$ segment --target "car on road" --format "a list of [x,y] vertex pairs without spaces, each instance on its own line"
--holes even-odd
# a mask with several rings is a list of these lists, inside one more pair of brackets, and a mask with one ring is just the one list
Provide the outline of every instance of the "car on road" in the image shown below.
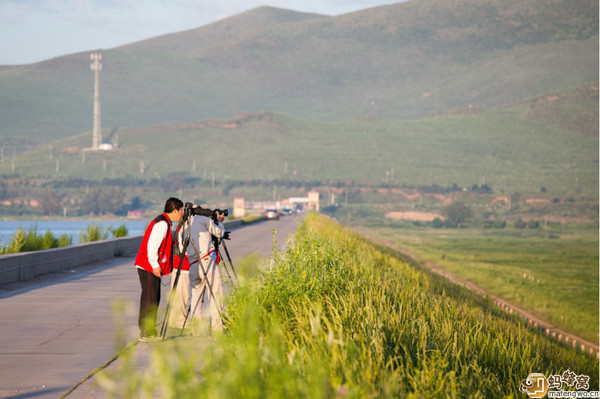
[[268,219],[272,219],[279,220],[280,215],[278,210],[274,209],[267,209],[265,212],[265,218]]

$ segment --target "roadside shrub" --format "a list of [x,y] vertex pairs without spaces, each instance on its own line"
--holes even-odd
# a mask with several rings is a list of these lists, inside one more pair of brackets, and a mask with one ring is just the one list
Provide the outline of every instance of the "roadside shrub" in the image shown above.
[[65,246],[72,245],[73,241],[72,236],[68,234],[64,233],[66,234],[61,234],[58,239],[58,246],[61,247]]
[[43,237],[42,246],[41,250],[42,249],[46,249],[55,248],[59,246],[59,242],[57,238],[49,231],[47,231]]
[[128,234],[128,230],[125,224],[125,223],[115,229],[112,229],[110,230],[112,234],[115,238],[124,237],[126,237]]
[[242,224],[250,224],[254,223],[263,219],[263,215],[262,214],[254,215],[248,214],[244,216],[241,218]]
[[81,231],[79,238],[80,243],[92,242],[102,240],[108,238],[108,231],[102,229],[100,224],[90,224],[87,228]]
[[27,230],[20,226],[13,234],[11,240],[6,247],[0,248],[0,254],[16,253],[49,249],[72,244],[72,238],[66,234],[61,235],[58,239],[48,230],[44,235],[39,234],[37,230],[37,225],[33,225]]

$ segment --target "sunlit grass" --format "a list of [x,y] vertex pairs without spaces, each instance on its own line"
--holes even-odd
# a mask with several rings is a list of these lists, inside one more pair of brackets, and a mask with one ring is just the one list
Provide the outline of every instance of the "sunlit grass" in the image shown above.
[[555,342],[529,329],[516,319],[505,315],[486,302],[463,289],[424,273],[410,266],[390,251],[379,249],[361,237],[320,216],[309,214],[284,253],[276,253],[271,261],[263,265],[252,279],[246,280],[229,296],[227,334],[181,341],[171,340],[153,347],[152,363],[142,370],[102,377],[105,388],[116,387],[119,381],[129,387],[120,397],[150,397],[158,393],[165,398],[276,398],[455,397],[490,398],[517,397],[520,381],[533,372],[560,374],[567,368],[577,373],[590,376],[590,390],[598,388],[598,363],[594,358]]

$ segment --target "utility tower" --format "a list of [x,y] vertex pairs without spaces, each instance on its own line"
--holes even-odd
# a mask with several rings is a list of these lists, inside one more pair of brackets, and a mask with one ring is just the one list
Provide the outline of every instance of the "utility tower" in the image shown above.
[[93,137],[92,150],[98,150],[102,139],[101,136],[101,115],[100,111],[99,88],[99,72],[102,68],[101,60],[103,56],[99,53],[93,53],[89,55],[92,62],[90,67],[94,72],[94,97],[93,120]]

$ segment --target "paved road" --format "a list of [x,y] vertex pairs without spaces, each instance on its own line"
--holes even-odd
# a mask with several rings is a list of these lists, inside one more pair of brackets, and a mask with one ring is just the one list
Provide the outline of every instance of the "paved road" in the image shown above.
[[[0,287],[0,313],[3,319],[0,328],[0,398],[59,398],[74,387],[68,398],[99,398],[104,397],[93,383],[93,378],[86,379],[93,371],[109,362],[117,352],[115,345],[115,326],[113,306],[117,300],[123,304],[126,324],[126,342],[134,342],[137,337],[137,309],[139,301],[139,282],[133,267],[134,257],[116,258],[48,276],[40,280]],[[299,217],[287,216],[278,221],[266,221],[232,231],[232,240],[226,242],[235,266],[245,255],[254,254],[266,259],[272,252],[273,239],[272,228],[276,229],[277,248],[282,249],[288,236],[294,233],[299,222]],[[163,280],[163,298],[168,295],[169,277]],[[160,304],[163,309],[167,301],[163,299]],[[143,351],[144,345],[135,345]]]

